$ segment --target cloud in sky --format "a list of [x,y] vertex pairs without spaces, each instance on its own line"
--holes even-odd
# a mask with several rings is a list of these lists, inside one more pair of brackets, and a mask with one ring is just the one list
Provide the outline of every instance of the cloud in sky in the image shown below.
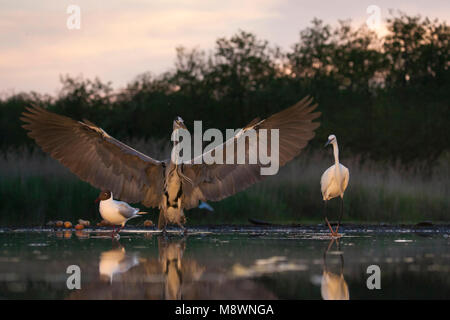
[[[49,0],[36,1],[20,0],[0,0],[0,90],[27,91],[31,90],[53,94],[59,86],[59,76],[63,74],[80,75],[89,78],[98,76],[105,81],[112,81],[114,87],[123,86],[137,75],[147,71],[157,74],[171,68],[175,58],[175,47],[180,46],[210,49],[218,37],[230,36],[240,29],[252,32],[287,50],[298,38],[298,32],[307,26],[314,16],[333,24],[339,19],[350,18],[360,25],[367,19],[366,8],[373,3],[381,7],[383,17],[387,15],[390,8],[399,9],[409,14],[418,14],[448,20],[450,12],[448,1],[400,1],[396,0],[362,1],[351,1],[347,0],[336,2],[285,0],[230,0],[226,1],[198,0],[131,0],[127,1]],[[65,24],[69,14],[65,13],[70,4],[78,4],[81,9],[81,30],[68,30]]]

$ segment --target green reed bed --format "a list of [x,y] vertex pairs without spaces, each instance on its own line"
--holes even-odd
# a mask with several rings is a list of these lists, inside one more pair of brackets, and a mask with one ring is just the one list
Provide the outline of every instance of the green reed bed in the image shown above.
[[[350,182],[344,198],[345,202],[344,222],[368,222],[413,223],[425,220],[436,222],[450,222],[449,209],[449,162],[444,160],[431,170],[408,169],[397,166],[361,162],[358,158],[342,158],[342,163],[350,169]],[[58,163],[40,153],[10,153],[0,160],[0,226],[44,225],[48,220],[69,220],[75,223],[79,218],[100,221],[97,205],[93,202],[97,195],[98,190],[81,181]],[[248,223],[249,218],[263,220],[275,223],[291,223],[300,224],[323,222],[323,202],[321,196],[319,183],[322,172],[333,163],[327,150],[303,155],[285,167],[281,169],[278,175],[269,177],[264,181],[234,196],[219,202],[211,202],[214,212],[196,209],[187,212],[188,224],[194,225],[205,224],[239,224]],[[333,199],[329,206],[329,216],[332,220],[337,218],[339,207],[339,199]],[[162,158],[168,149],[154,143],[148,152]],[[147,218],[157,222],[158,210],[152,209],[147,217],[129,222],[139,226]]]

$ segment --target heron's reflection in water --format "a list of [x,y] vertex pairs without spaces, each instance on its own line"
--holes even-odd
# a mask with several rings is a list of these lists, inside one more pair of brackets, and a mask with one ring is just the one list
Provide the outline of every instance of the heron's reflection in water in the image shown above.
[[186,246],[184,239],[181,241],[170,241],[164,238],[158,238],[159,258],[163,273],[164,273],[164,299],[171,300],[181,300],[181,296],[183,280],[182,257]]
[[[324,300],[349,300],[349,290],[343,274],[344,268],[344,260],[343,253],[340,249],[339,239],[332,238],[327,248],[324,253],[323,258],[323,272],[321,284],[321,295]],[[338,255],[340,259],[339,269],[338,273],[330,271],[333,267],[327,264],[327,255]],[[332,247],[334,242],[336,242],[336,247],[337,251],[329,251]]]

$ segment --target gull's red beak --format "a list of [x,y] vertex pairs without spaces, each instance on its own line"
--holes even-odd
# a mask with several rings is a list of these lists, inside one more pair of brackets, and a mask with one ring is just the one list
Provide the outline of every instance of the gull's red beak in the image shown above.
[[101,200],[100,199],[99,197],[93,202],[97,203]]

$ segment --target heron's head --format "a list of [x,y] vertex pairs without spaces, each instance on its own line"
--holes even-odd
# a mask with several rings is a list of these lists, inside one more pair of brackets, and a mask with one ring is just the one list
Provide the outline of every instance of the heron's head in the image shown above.
[[187,129],[187,128],[184,123],[183,119],[180,117],[178,116],[174,119],[173,124],[173,131],[177,130],[178,129]]
[[108,190],[103,190],[105,191],[101,191],[99,195],[95,201],[96,202],[97,202],[110,199],[112,196],[112,192]]
[[336,136],[332,134],[328,136],[328,140],[325,145],[325,147],[336,142]]

